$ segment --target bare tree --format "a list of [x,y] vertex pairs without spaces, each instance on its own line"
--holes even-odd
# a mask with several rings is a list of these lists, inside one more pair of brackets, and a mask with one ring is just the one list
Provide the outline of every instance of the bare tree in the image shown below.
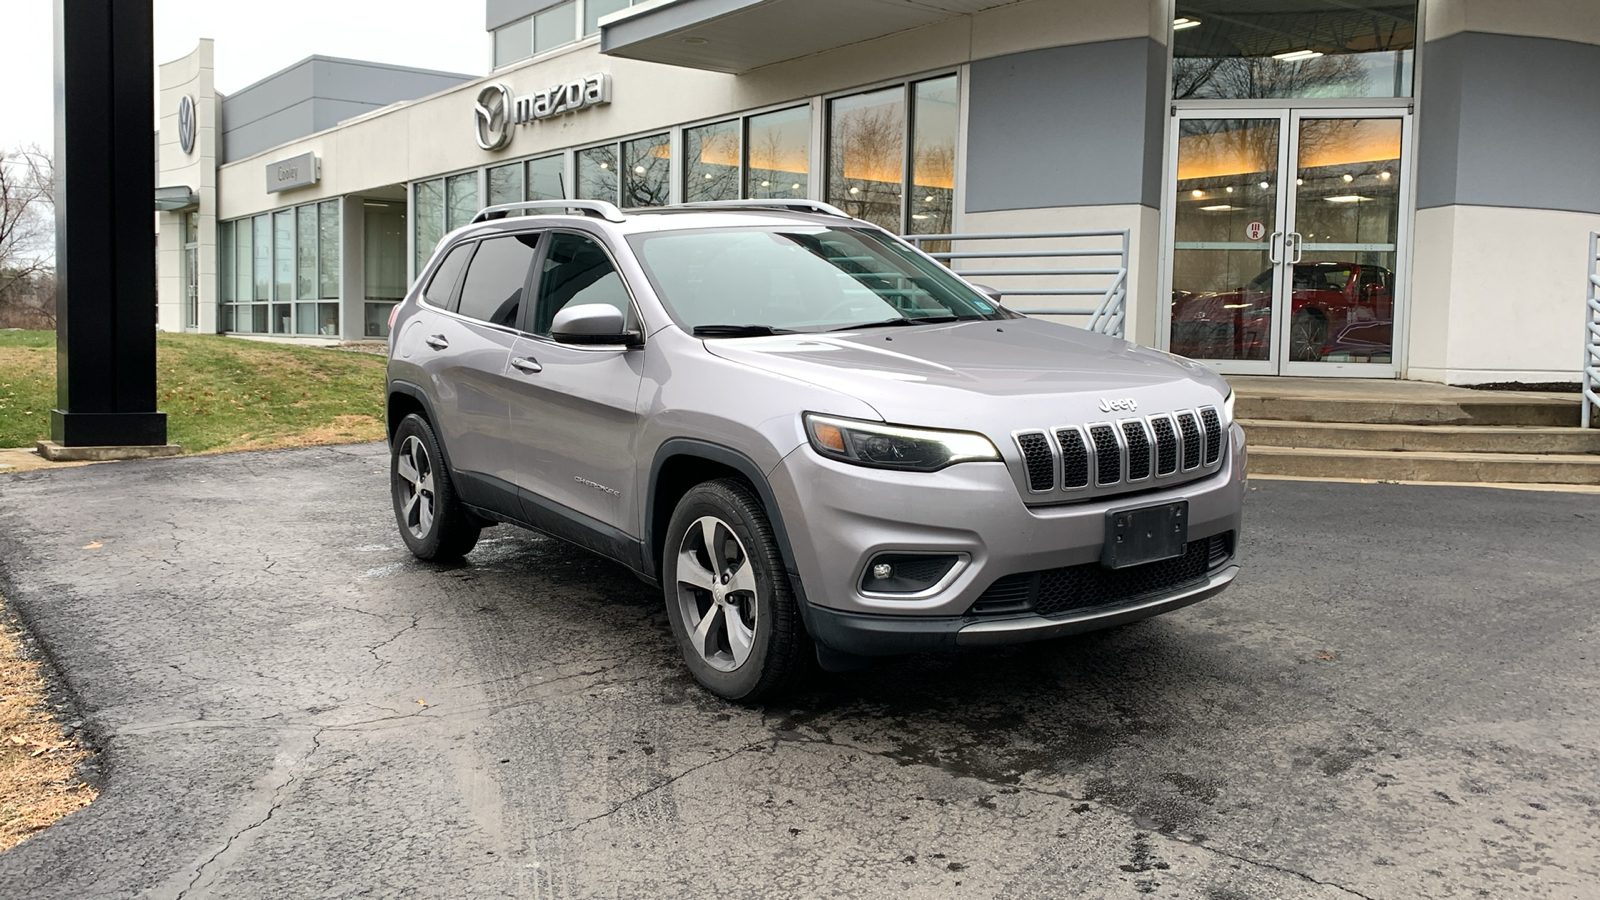
[[[17,306],[29,306],[34,318],[46,314],[52,323],[54,318],[53,240],[54,236],[54,168],[52,158],[35,144],[8,151],[0,151],[0,310]],[[48,296],[40,296],[43,288],[48,288]]]

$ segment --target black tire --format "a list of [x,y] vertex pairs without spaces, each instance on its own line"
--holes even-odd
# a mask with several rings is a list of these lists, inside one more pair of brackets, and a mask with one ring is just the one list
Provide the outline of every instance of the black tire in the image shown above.
[[1328,324],[1326,319],[1319,313],[1309,309],[1304,309],[1295,315],[1291,322],[1290,335],[1290,359],[1296,361],[1319,361],[1322,357],[1322,348],[1328,338]]
[[[688,491],[675,507],[663,545],[663,590],[672,630],[689,670],[700,684],[725,699],[753,703],[789,685],[814,651],[800,618],[798,607],[770,522],[755,492],[743,480],[726,479],[702,483]],[[714,520],[712,540],[705,537],[707,519]],[[696,626],[705,624],[709,622],[697,647]],[[691,571],[684,561],[686,552],[699,568]]]
[[436,435],[426,419],[414,412],[401,421],[391,442],[391,493],[397,523],[402,539],[414,555],[424,560],[456,561],[472,550],[480,537],[480,529],[460,502]]

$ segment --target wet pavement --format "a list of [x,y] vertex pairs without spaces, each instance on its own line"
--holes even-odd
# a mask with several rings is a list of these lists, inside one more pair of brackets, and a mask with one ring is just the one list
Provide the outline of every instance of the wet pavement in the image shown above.
[[1222,596],[1165,617],[1100,634],[1000,651],[897,659],[851,675],[822,676],[781,703],[753,709],[727,705],[696,688],[675,656],[660,598],[615,566],[531,533],[495,528],[461,567],[414,562],[399,543],[387,504],[384,448],[374,445],[186,458],[0,475],[0,588],[47,646],[104,756],[105,792],[95,804],[0,856],[0,896],[50,897],[1120,897],[1250,898],[1592,897],[1600,892],[1600,506],[1592,495],[1391,485],[1256,481],[1248,498],[1244,575]]

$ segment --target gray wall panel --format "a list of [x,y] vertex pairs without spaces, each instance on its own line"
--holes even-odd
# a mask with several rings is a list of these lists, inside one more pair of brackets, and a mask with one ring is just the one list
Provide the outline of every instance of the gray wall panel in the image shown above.
[[1010,209],[1128,204],[1159,207],[1166,67],[1163,47],[1144,37],[1032,51],[972,62],[966,171],[966,210],[973,212]]
[[1600,213],[1600,88],[1600,46],[1539,38],[1465,32],[1425,45],[1417,148],[1418,206],[1426,208],[1456,204]]
[[398,102],[427,96],[469,80],[473,76],[314,55],[224,98],[221,113],[221,162],[239,159],[330,127],[346,119]]
[[490,31],[562,2],[566,0],[486,0],[486,30]]

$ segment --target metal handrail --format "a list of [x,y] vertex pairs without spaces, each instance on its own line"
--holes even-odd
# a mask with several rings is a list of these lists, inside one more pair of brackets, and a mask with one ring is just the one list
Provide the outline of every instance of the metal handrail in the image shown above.
[[611,222],[620,223],[626,221],[625,216],[616,205],[606,201],[596,200],[539,200],[492,205],[481,210],[471,219],[471,224],[503,218],[513,212],[528,212],[561,213],[577,209],[587,214],[595,214]]
[[1597,423],[1593,412],[1600,408],[1600,232],[1591,232],[1589,242],[1587,289],[1586,304],[1587,308],[1582,393],[1582,427],[1588,428]]
[[[926,244],[948,242],[951,249],[927,253],[964,277],[1003,278],[1027,278],[1029,286],[995,286],[1003,295],[1029,297],[1099,297],[1099,303],[1092,308],[1039,307],[1013,309],[1027,315],[1088,316],[1087,329],[1121,337],[1125,329],[1130,237],[1129,230],[1086,231],[985,233],[905,235],[905,239],[927,252]],[[965,260],[1033,260],[1051,258],[1115,258],[1115,266],[1075,267],[1012,267],[958,268],[955,262]],[[1048,248],[957,250],[957,242],[1066,241],[1108,237],[1119,242],[1119,247],[1052,247]],[[1111,277],[1111,283],[1106,287],[1070,286],[1064,282],[1084,277]],[[1036,286],[1039,278],[1049,279],[1047,288]]]

